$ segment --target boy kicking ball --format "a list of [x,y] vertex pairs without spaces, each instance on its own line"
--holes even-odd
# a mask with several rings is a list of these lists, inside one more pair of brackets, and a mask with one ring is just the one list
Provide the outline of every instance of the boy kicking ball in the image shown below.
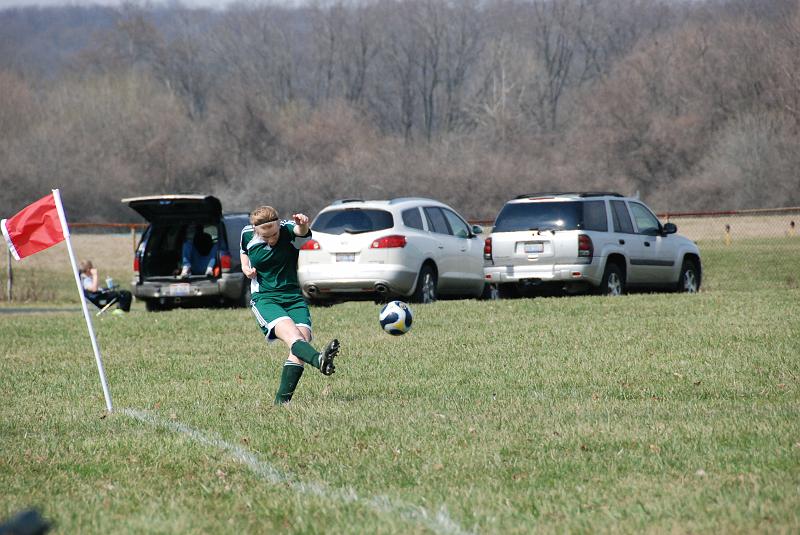
[[297,276],[299,250],[311,237],[308,217],[303,214],[294,214],[291,221],[280,221],[276,210],[269,206],[261,206],[250,213],[250,225],[244,227],[241,234],[240,255],[243,274],[251,280],[251,307],[261,330],[268,341],[281,340],[289,347],[290,353],[283,367],[280,384],[275,399],[276,405],[290,401],[304,370],[304,363],[308,363],[326,375],[334,374],[334,357],[338,354],[340,346],[339,341],[335,339],[329,342],[321,353],[311,345],[311,321],[309,309],[302,295]]

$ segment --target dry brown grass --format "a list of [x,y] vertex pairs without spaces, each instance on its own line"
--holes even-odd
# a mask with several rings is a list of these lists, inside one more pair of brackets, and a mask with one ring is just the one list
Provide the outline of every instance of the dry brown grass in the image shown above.
[[[106,272],[118,272],[123,271],[132,272],[133,255],[135,244],[130,234],[72,234],[71,241],[77,260],[90,259],[100,273],[102,278]],[[52,269],[54,265],[62,265],[68,270],[68,253],[66,243],[63,242],[40,253],[21,261],[16,265],[39,269]]]
[[[742,238],[773,238],[786,237],[790,227],[790,221],[795,221],[796,225],[800,225],[800,212],[792,214],[770,215],[751,215],[741,216],[737,215],[705,217],[670,217],[669,221],[677,224],[679,233],[693,240],[717,240],[721,243],[725,243],[726,225],[730,225],[730,239],[734,240]],[[794,236],[800,239],[800,228],[796,227]]]
[[[13,276],[13,296],[15,302],[26,302],[45,301],[52,302],[67,301],[72,302],[76,301],[76,290],[73,277],[70,272],[69,259],[66,243],[62,242],[42,252],[19,261],[11,261]],[[98,270],[102,285],[107,277],[111,277],[125,288],[129,288],[132,275],[134,240],[130,233],[125,234],[72,234],[71,240],[77,261],[88,258]],[[4,264],[0,277],[0,300],[7,301],[7,268]],[[140,237],[137,233],[136,240]]]

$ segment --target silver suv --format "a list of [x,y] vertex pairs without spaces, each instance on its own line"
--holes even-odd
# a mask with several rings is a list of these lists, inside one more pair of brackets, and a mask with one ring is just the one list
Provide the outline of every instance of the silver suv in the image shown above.
[[371,200],[347,199],[334,202],[319,213],[311,225],[313,236],[299,251],[298,277],[305,297],[312,302],[365,298],[379,301],[396,296],[427,304],[441,296],[480,297],[484,291],[483,242],[478,236],[482,229],[468,224],[465,219],[446,204],[428,198],[396,198],[391,200]]
[[484,242],[484,270],[486,281],[496,288],[501,298],[526,293],[546,293],[550,291],[573,293],[590,290],[609,295],[619,295],[634,287],[665,288],[692,293],[698,291],[701,281],[701,262],[699,249],[693,241],[676,234],[677,228],[673,223],[662,224],[651,210],[641,201],[615,193],[595,192],[574,193],[542,193],[522,195],[506,203],[497,216],[492,233]]

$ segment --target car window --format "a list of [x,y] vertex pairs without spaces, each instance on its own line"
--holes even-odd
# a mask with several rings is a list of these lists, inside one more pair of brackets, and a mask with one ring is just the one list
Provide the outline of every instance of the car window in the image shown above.
[[178,250],[182,245],[185,235],[185,227],[178,225],[153,225],[153,231],[147,245],[150,252],[164,250]]
[[456,214],[450,210],[446,209],[441,209],[447,219],[453,235],[460,238],[469,238],[471,234],[468,225]]
[[615,232],[632,234],[634,232],[632,223],[626,207],[624,201],[612,200],[611,202],[613,223]]
[[179,265],[181,258],[181,253],[186,233],[186,225],[159,224],[153,224],[149,231],[141,260],[144,276],[171,276],[175,274],[175,270]]
[[[227,240],[225,246],[226,250],[229,244],[233,244],[235,245],[239,243],[242,229],[249,224],[249,218],[246,216],[240,215],[232,216],[226,216],[223,221]],[[239,255],[234,255],[237,260]]]
[[660,224],[658,220],[644,205],[632,201],[630,204],[631,211],[640,234],[651,235],[657,235],[660,230]]
[[336,234],[349,233],[353,234],[377,231],[392,228],[394,224],[393,216],[389,211],[374,209],[349,208],[338,210],[332,210],[320,213],[311,225],[312,231]]
[[402,211],[402,217],[404,224],[408,227],[421,230],[425,230],[424,229],[422,218],[419,208],[413,208]]
[[503,207],[496,220],[493,232],[509,232],[531,230],[573,230],[581,228],[581,224],[583,217],[582,202],[562,202],[551,202],[509,203]]
[[214,242],[217,242],[218,238],[219,228],[215,225],[204,225],[203,230],[203,232],[209,234]]
[[583,204],[583,220],[582,229],[589,230],[607,232],[608,228],[607,214],[606,210],[605,201],[600,200],[598,201],[585,201]]
[[425,207],[424,210],[428,224],[429,230],[436,233],[445,234],[451,234],[447,221],[441,209],[437,207]]

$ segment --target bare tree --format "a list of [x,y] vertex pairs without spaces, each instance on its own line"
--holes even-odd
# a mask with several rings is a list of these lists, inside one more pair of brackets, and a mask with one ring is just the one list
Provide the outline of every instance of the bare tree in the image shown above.
[[354,8],[347,22],[346,31],[339,61],[346,88],[346,98],[353,103],[362,104],[367,90],[368,74],[375,57],[380,51],[380,42],[377,35],[377,23],[375,9],[369,5],[359,5]]
[[334,95],[334,78],[336,71],[336,60],[341,55],[342,41],[344,37],[344,28],[347,15],[345,8],[340,2],[333,5],[322,8],[318,6],[312,8],[313,24],[313,58],[315,70],[316,92],[314,100],[328,101]]
[[411,142],[415,123],[419,76],[418,66],[422,60],[423,53],[420,47],[420,41],[417,33],[418,27],[409,24],[411,20],[409,11],[412,4],[385,1],[382,6],[382,30],[383,38],[380,57],[382,70],[385,70],[386,77],[378,80],[375,96],[387,106],[379,112],[391,126],[396,123],[406,142]]
[[464,114],[465,103],[463,102],[465,86],[472,70],[476,68],[483,46],[483,30],[481,20],[481,14],[476,0],[465,0],[451,5],[447,16],[443,57],[443,73],[445,89],[445,97],[444,106],[446,111],[445,124],[446,130],[450,131],[465,120]]
[[445,4],[437,0],[421,0],[417,2],[409,2],[411,8],[409,13],[412,25],[412,35],[415,35],[419,48],[417,63],[419,74],[416,78],[417,85],[422,105],[423,126],[425,138],[431,142],[437,112],[436,107],[436,94],[442,79],[442,59],[445,38],[447,13]]

